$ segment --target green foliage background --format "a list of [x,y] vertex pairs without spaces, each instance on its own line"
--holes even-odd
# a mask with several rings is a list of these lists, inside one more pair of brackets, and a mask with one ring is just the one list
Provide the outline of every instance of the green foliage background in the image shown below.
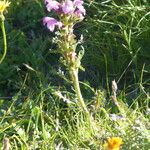
[[[86,71],[82,72],[80,76],[82,80],[86,81],[95,88],[100,87],[108,87],[112,79],[116,79],[121,87],[139,83],[141,78],[141,74],[143,74],[142,78],[145,86],[148,87],[150,66],[149,61],[150,53],[149,49],[150,45],[149,41],[150,29],[149,25],[150,21],[149,16],[149,2],[145,0],[134,0],[133,2],[125,0],[127,1],[90,1],[92,2],[87,1],[86,5],[87,13],[86,19],[75,27],[75,32],[78,38],[79,38],[82,33],[84,37],[84,42],[85,54],[83,62]],[[4,63],[0,67],[0,76],[1,96],[5,96],[12,95],[16,90],[20,88],[20,85],[24,79],[24,75],[28,72],[29,74],[28,82],[33,81],[29,86],[36,88],[37,84],[33,82],[38,82],[43,75],[42,83],[44,79],[46,83],[53,82],[52,76],[58,67],[58,55],[54,54],[50,54],[50,49],[56,46],[51,43],[54,34],[48,32],[46,28],[42,24],[42,19],[46,14],[43,1],[37,0],[26,1],[18,0],[11,2],[11,6],[8,11],[6,24],[8,43],[8,53]],[[33,68],[38,72],[38,75],[26,68],[23,64],[27,64]]]

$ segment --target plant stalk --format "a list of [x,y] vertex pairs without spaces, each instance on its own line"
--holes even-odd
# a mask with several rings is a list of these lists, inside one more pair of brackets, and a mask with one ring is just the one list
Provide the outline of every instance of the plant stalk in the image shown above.
[[70,71],[70,73],[72,80],[75,91],[78,99],[78,104],[82,109],[83,110],[87,113],[89,114],[87,107],[83,99],[80,88],[78,76],[78,69],[76,69],[72,68]]
[[6,55],[7,51],[7,43],[6,34],[4,22],[4,19],[2,19],[1,24],[1,28],[3,36],[3,40],[4,48],[2,57],[0,59],[0,65],[2,63]]

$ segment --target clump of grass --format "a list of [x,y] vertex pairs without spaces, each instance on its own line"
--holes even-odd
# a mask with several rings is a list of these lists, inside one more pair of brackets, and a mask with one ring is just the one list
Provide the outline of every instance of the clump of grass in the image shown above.
[[[149,121],[148,114],[143,114],[138,107],[134,109],[126,107],[126,111],[122,114],[121,112],[116,113],[112,111],[110,106],[104,107],[100,106],[97,110],[95,114],[93,114],[93,105],[89,105],[91,115],[92,125],[86,117],[84,113],[73,104],[64,101],[63,97],[59,97],[53,94],[53,87],[48,87],[50,88],[45,89],[38,94],[35,100],[35,95],[30,95],[24,100],[17,97],[14,99],[13,103],[9,103],[5,106],[6,102],[0,103],[3,108],[1,111],[1,118],[0,133],[1,142],[6,136],[9,140],[12,149],[35,149],[37,148],[45,150],[54,149],[103,149],[103,145],[109,137],[118,137],[122,138],[123,142],[122,149],[144,149],[142,150],[148,149],[149,145],[149,133],[148,135]],[[64,97],[71,101],[72,101],[69,93]],[[50,95],[49,90],[52,91]],[[62,91],[60,91],[63,95]],[[123,102],[122,105],[123,108]]]

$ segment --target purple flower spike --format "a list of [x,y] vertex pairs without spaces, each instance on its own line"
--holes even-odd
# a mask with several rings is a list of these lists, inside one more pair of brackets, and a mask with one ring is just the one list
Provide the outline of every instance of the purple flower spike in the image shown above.
[[49,11],[53,10],[57,11],[59,9],[60,5],[60,3],[54,0],[45,0],[45,2],[47,10],[47,11],[51,12]]
[[43,22],[44,25],[47,25],[47,27],[52,33],[54,30],[56,25],[57,26],[60,28],[62,27],[62,23],[51,17],[44,17]]
[[74,11],[75,10],[73,2],[70,0],[66,0],[66,1],[62,3],[62,9],[65,14],[72,14]]

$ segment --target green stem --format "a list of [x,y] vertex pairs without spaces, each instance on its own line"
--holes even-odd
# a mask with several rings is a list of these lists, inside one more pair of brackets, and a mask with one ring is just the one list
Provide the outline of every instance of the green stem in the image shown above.
[[83,99],[80,88],[78,76],[78,69],[72,69],[71,68],[70,73],[73,83],[74,88],[77,95],[78,100],[79,104],[80,107],[87,113],[89,113],[86,105]]
[[70,73],[73,83],[74,88],[78,99],[78,104],[80,108],[81,106],[82,111],[84,111],[86,116],[86,118],[89,123],[89,125],[92,132],[94,128],[93,120],[90,115],[90,112],[89,112],[82,96],[79,83],[78,74],[78,69],[72,68],[74,69],[70,69]]
[[0,65],[2,63],[6,55],[7,51],[7,45],[6,34],[5,30],[4,19],[2,19],[1,24],[1,26],[3,37],[4,48],[2,57],[0,59]]

